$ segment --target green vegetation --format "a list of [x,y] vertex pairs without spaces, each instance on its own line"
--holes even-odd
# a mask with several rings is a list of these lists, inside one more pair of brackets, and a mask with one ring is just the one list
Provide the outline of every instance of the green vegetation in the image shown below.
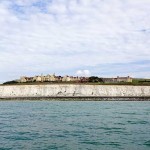
[[132,84],[137,85],[150,85],[150,79],[143,79],[133,78],[132,83]]
[[16,81],[8,81],[3,83],[4,85],[9,84],[18,84],[18,82]]
[[97,77],[95,76],[91,76],[90,78],[89,76],[89,81],[87,82],[98,83],[100,82],[101,83],[103,83],[103,82],[102,78]]

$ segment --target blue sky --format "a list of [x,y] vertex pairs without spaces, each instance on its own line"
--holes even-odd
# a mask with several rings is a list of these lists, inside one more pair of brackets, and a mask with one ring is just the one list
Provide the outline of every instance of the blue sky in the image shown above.
[[125,76],[129,75],[135,77],[150,77],[150,6],[150,0],[0,0],[0,78],[0,82],[19,78],[21,76],[32,76],[40,74],[50,74],[55,73],[61,75],[69,74],[70,75],[76,75],[77,72],[90,72],[91,75],[105,76],[110,77],[119,75],[121,76]]

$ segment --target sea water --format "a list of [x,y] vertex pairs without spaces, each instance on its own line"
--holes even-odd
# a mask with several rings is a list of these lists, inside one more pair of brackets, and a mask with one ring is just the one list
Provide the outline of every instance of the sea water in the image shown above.
[[129,150],[150,150],[150,102],[146,102],[130,101],[131,102],[107,101],[108,102],[96,101],[21,101],[0,101],[0,150],[118,150],[122,149]]

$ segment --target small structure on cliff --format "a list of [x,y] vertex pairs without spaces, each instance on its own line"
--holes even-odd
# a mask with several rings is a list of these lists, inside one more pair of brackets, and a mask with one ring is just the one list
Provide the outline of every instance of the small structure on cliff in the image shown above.
[[132,78],[129,76],[125,77],[121,77],[117,76],[117,78],[102,78],[103,82],[106,83],[117,83],[124,82],[131,83],[132,82]]
[[29,77],[23,76],[19,78],[21,79],[17,81],[23,83],[29,82],[32,82],[33,81],[33,77]]

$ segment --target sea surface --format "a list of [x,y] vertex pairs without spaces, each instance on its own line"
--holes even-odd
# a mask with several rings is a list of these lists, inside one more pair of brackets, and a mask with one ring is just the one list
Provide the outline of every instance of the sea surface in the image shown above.
[[0,101],[0,150],[123,150],[150,150],[150,102],[126,101],[106,101],[108,102],[100,101],[41,101]]

